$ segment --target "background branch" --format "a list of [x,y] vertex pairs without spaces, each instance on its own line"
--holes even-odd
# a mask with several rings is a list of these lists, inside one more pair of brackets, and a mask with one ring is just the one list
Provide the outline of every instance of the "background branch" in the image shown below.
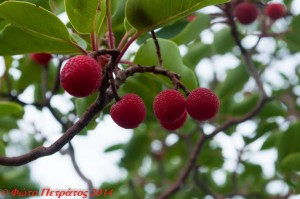
[[93,191],[94,188],[91,180],[84,175],[80,169],[75,157],[75,153],[74,148],[71,142],[69,142],[69,148],[61,153],[63,155],[68,154],[70,156],[72,164],[76,172],[79,176],[87,185],[89,193],[89,199],[93,199],[95,197],[91,197],[90,194],[94,192]]

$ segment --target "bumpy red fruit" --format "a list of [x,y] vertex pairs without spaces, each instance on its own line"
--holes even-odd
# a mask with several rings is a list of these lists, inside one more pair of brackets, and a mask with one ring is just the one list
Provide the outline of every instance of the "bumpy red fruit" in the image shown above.
[[160,122],[168,123],[173,122],[179,119],[183,114],[186,109],[185,108],[185,99],[183,95],[178,91],[172,89],[168,89],[163,91],[158,94],[154,100],[153,105],[154,112],[156,116]]
[[32,53],[34,54],[30,54],[31,59],[37,63],[40,64],[48,64],[52,57],[52,55],[47,53]]
[[265,13],[267,16],[273,20],[276,20],[280,18],[284,17],[285,13],[285,8],[282,4],[276,3],[270,3],[272,4],[268,4],[265,9]]
[[199,121],[203,121],[208,120],[214,117],[217,113],[219,109],[219,100],[215,93],[208,89],[204,88],[197,88],[190,93],[186,101],[186,108],[190,116],[194,119]]
[[125,94],[121,99],[121,100],[112,105],[110,112],[113,121],[121,127],[128,129],[136,128],[137,127],[142,123],[145,118],[146,114],[146,109],[144,104],[142,100],[138,95],[134,94]]
[[188,115],[186,110],[183,115],[182,114],[181,118],[173,122],[169,123],[160,122],[160,123],[165,129],[170,131],[173,130],[180,129],[178,128],[182,127],[186,120]]
[[91,94],[97,90],[100,86],[102,78],[102,71],[101,67],[97,62],[97,61],[92,58],[88,56],[82,55],[78,55],[68,60],[61,72],[60,80],[63,88],[71,95],[77,97],[85,97]]
[[235,16],[236,16],[238,21],[242,24],[246,25],[250,24],[255,21],[258,15],[258,11],[257,7],[253,4],[248,2],[244,2],[239,4],[238,4],[235,9]]

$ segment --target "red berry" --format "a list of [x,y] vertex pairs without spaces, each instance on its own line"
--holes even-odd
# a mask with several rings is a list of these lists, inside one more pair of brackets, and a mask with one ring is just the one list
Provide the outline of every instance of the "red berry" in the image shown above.
[[265,9],[265,13],[270,19],[275,20],[279,19],[280,18],[284,17],[285,13],[285,8],[282,4],[276,3],[271,3],[267,5]]
[[92,58],[88,56],[82,55],[78,55],[68,60],[61,72],[60,80],[63,88],[71,95],[77,97],[85,97],[91,94],[97,90],[100,86],[102,78],[102,73],[101,66],[97,62],[97,61]]
[[186,109],[185,108],[185,99],[183,95],[178,91],[172,89],[168,89],[163,91],[158,94],[154,100],[153,104],[154,112],[156,116],[160,122],[169,123],[179,119],[183,114]]
[[169,123],[167,123],[161,122],[161,124],[165,129],[170,131],[173,130],[180,129],[178,128],[182,127],[186,120],[188,115],[186,110],[183,115],[182,114],[181,118],[173,122]]
[[37,63],[38,64],[48,64],[52,57],[52,55],[47,53],[32,53],[34,54],[30,54],[31,59]]
[[219,109],[219,100],[215,93],[208,89],[204,88],[197,88],[190,93],[186,101],[186,108],[190,116],[194,119],[199,121],[203,121],[208,120],[214,117],[217,113]]
[[235,16],[236,16],[238,21],[242,24],[247,25],[252,23],[253,22],[254,22],[258,15],[258,10],[256,6],[254,4],[246,2],[245,2],[238,4],[235,9]]
[[127,94],[120,98],[122,99],[111,106],[110,113],[112,118],[115,123],[124,128],[129,129],[135,128],[141,124],[145,118],[146,114],[146,109],[144,104],[142,100],[138,95],[134,94]]
[[187,15],[186,19],[189,23],[190,22],[194,21],[197,17],[197,15],[193,14],[188,16]]

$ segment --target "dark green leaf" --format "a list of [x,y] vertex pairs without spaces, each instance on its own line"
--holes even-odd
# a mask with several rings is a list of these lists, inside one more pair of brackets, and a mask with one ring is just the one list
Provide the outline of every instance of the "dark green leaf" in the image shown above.
[[113,145],[109,147],[104,150],[105,153],[112,152],[117,151],[115,150],[119,150],[124,148],[125,144],[115,144],[117,145]]
[[292,23],[291,24],[291,28],[292,30],[287,33],[283,35],[283,39],[287,44],[289,48],[292,52],[299,52],[300,48],[300,40],[297,38],[299,38],[300,30],[300,15],[293,17]]
[[25,2],[11,1],[1,3],[0,8],[0,18],[3,18],[26,31],[45,37],[49,39],[61,41],[69,41],[70,37],[69,33],[66,27],[60,19],[52,13],[43,8],[30,3]]
[[267,118],[271,117],[278,116],[286,117],[287,115],[287,110],[283,105],[281,102],[277,101],[273,100],[275,101],[271,101],[267,102],[258,115],[259,117],[263,118]]
[[[197,79],[194,72],[183,63],[178,46],[175,43],[168,40],[162,39],[158,39],[159,44],[160,46],[161,54],[163,62],[163,67],[169,70],[177,73],[181,76],[181,80],[185,85],[188,89],[192,90],[199,86],[198,85]],[[157,57],[155,45],[152,39],[149,39],[145,44],[140,47],[135,57],[134,62],[141,65],[145,66],[149,66],[158,65],[158,57]]]
[[140,32],[147,32],[154,29],[158,28],[174,20],[187,15],[197,10],[206,6],[211,5],[225,3],[225,0],[167,0],[161,1],[163,0],[128,0],[126,6],[126,17],[131,25],[136,28]]
[[249,76],[244,66],[245,65],[241,65],[237,67],[228,71],[227,70],[227,75],[225,80],[220,84],[218,86],[216,90],[217,94],[218,94],[219,98],[224,99],[231,97],[234,94],[239,91],[243,88],[245,83],[248,81],[249,77]]
[[148,135],[144,132],[137,132],[140,130],[136,129],[135,128],[135,132],[133,136],[124,149],[124,156],[121,160],[120,164],[127,169],[127,170],[132,171],[140,167],[142,163],[143,159],[145,155],[149,150],[150,145],[150,141],[151,141]]
[[0,138],[0,156],[3,156],[1,157],[6,156],[6,147],[2,140]]
[[19,1],[23,1],[28,2],[34,4],[38,6],[40,6],[50,11],[51,9],[49,4],[49,0],[17,0]]
[[293,153],[284,158],[281,163],[281,167],[283,171],[288,172],[296,171],[300,171],[300,152],[296,153]]
[[[44,52],[62,54],[77,54],[81,51],[74,45],[70,43],[61,40],[51,39],[34,35],[29,33],[28,32],[11,25],[8,25],[4,30],[0,32],[0,55],[13,55],[30,53],[35,52]],[[22,37],[19,36],[22,35]]]
[[245,95],[245,97],[243,101],[239,103],[232,103],[231,108],[230,106],[230,111],[229,113],[234,116],[239,116],[243,115],[247,113],[253,109],[257,103],[259,99],[259,95],[257,94],[248,94],[250,95]]
[[[96,100],[98,94],[96,93],[93,94],[87,97],[83,98],[76,98],[75,101],[76,114],[79,118],[80,117],[87,111],[89,106]],[[80,135],[86,135],[88,130],[92,130],[93,129],[97,126],[97,122],[95,120],[98,115],[86,126],[86,128],[82,131],[81,131]]]
[[278,161],[281,162],[285,159],[284,158],[291,154],[300,152],[300,147],[299,143],[300,137],[299,131],[300,127],[300,123],[299,121],[291,124],[290,124],[289,128],[284,132],[283,133],[281,138],[278,142]]
[[214,34],[214,43],[213,47],[217,54],[224,54],[231,50],[234,47],[235,43],[231,34],[231,31],[229,27],[226,27],[222,29]]
[[261,150],[265,150],[277,147],[277,144],[281,139],[283,135],[281,133],[277,132],[272,132],[267,138],[264,142],[262,146],[261,145]]
[[195,68],[199,62],[200,61],[204,58],[208,58],[208,57],[212,56],[212,49],[211,45],[205,44],[204,45],[201,41],[197,41],[188,47],[188,51],[183,58],[184,63],[192,69],[196,69]]
[[22,106],[16,103],[7,101],[0,101],[0,117],[16,114],[23,113],[23,111],[24,111]]
[[98,6],[98,0],[91,0],[87,1],[77,0],[65,0],[65,5],[66,11],[71,23],[76,30],[80,33],[91,33],[94,25],[94,20],[95,22]]
[[209,27],[210,21],[210,16],[205,14],[198,14],[194,20],[189,23],[188,24],[181,32],[171,39],[172,40],[179,45],[184,44],[186,44],[198,38],[199,38],[199,34],[205,29],[208,27]]

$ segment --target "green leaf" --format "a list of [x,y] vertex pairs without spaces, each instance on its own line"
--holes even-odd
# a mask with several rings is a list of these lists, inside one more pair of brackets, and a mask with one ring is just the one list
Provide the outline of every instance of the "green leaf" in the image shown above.
[[23,1],[28,2],[34,4],[38,6],[40,6],[50,11],[51,9],[49,4],[49,0],[17,0],[19,1]]
[[297,172],[300,171],[300,153],[293,153],[289,155],[282,160],[281,165],[282,170],[286,172],[297,171]]
[[187,25],[181,32],[171,39],[173,41],[179,45],[184,44],[186,44],[198,38],[199,38],[199,34],[205,29],[208,27],[209,27],[210,21],[210,16],[205,14],[198,14],[196,18],[191,22],[187,24]]
[[14,114],[23,113],[23,111],[24,111],[22,106],[16,103],[7,101],[0,101],[0,117],[6,116]]
[[36,36],[14,26],[8,24],[4,30],[0,32],[0,55],[13,55],[30,53],[35,52],[47,52],[53,54],[77,54],[81,52],[76,46],[68,42],[62,40],[50,39],[49,38]]
[[291,26],[291,31],[290,31],[283,35],[283,39],[287,44],[289,48],[292,52],[299,52],[300,48],[300,42],[299,38],[300,30],[300,15],[294,17],[293,18],[292,22],[290,26]]
[[70,36],[68,31],[66,27],[60,19],[52,13],[43,8],[27,2],[8,1],[1,4],[0,7],[0,17],[5,19],[16,26],[24,30],[38,35],[42,37],[45,37],[49,39],[61,41],[70,41]]
[[231,97],[234,94],[238,91],[239,91],[243,88],[244,84],[248,81],[249,77],[244,65],[241,65],[237,67],[228,71],[226,79],[221,83],[223,84],[219,84],[216,90],[217,94],[218,94],[219,98],[224,99]]
[[115,144],[117,145],[113,145],[109,147],[104,150],[105,153],[112,152],[117,151],[115,150],[119,150],[124,148],[125,144]]
[[267,102],[261,110],[258,115],[261,118],[268,118],[276,116],[279,116],[286,117],[288,114],[287,110],[280,101],[276,101],[275,100]]
[[17,129],[18,127],[17,123],[17,119],[15,117],[9,116],[5,116],[7,117],[0,117],[0,125],[1,123],[0,129],[5,132],[7,132],[11,130],[12,129]]
[[83,0],[65,0],[65,5],[66,11],[71,23],[76,30],[80,33],[91,33],[92,29],[93,29],[94,22],[96,18],[98,6],[98,0],[91,0],[87,1]]
[[229,27],[225,27],[214,34],[214,41],[213,45],[214,49],[215,50],[217,54],[224,54],[231,50],[234,47],[235,43],[231,34],[231,31]]
[[6,156],[6,147],[2,140],[0,138],[0,156]]
[[217,4],[225,3],[227,0],[162,0],[128,0],[126,6],[126,17],[131,25],[136,28],[140,32],[147,32],[154,29],[158,28],[174,20],[178,19],[187,15],[197,10],[206,6]]
[[[158,39],[159,44],[160,46],[161,54],[163,62],[163,66],[164,68],[179,74],[181,76],[181,80],[185,85],[187,88],[191,90],[199,86],[198,85],[197,79],[194,73],[191,69],[184,65],[178,46],[173,42],[168,40],[162,39]],[[135,57],[134,62],[143,66],[149,66],[158,65],[158,60],[156,52],[156,48],[154,43],[152,39],[149,39],[139,49]]]
[[[151,139],[149,137],[146,132],[135,132],[133,136],[124,149],[124,156],[121,160],[120,164],[127,169],[127,170],[132,171],[140,167],[142,163],[144,157],[147,152],[149,151]],[[137,129],[135,129],[135,131],[140,131]]]
[[246,95],[243,101],[239,103],[232,103],[229,109],[230,112],[229,113],[234,116],[239,116],[243,115],[247,113],[253,109],[257,103],[259,99],[259,95],[257,94],[249,94],[251,95]]
[[[79,118],[80,117],[87,111],[89,106],[96,100],[98,94],[96,93],[93,94],[87,97],[83,98],[76,98],[75,101],[76,114]],[[86,135],[88,130],[93,130],[97,125],[97,121],[96,123],[95,118],[98,116],[95,116],[93,120],[87,125],[83,131],[81,131],[79,135]]]
[[300,123],[299,121],[291,124],[290,125],[288,129],[284,132],[283,133],[281,138],[277,145],[278,149],[278,161],[281,162],[285,159],[284,158],[291,154],[295,153],[300,152],[300,147],[299,143],[300,137],[299,131],[300,127]]
[[27,57],[25,57],[19,60],[19,69],[21,73],[21,75],[19,79],[16,83],[16,87],[15,89],[20,93],[24,91],[28,86],[34,83],[40,84],[38,85],[41,86],[42,67],[42,66],[36,63]]
[[158,92],[162,91],[162,86],[164,85],[161,79],[157,78],[156,75],[148,74],[135,74],[134,76],[129,78],[119,91],[119,95],[123,95],[127,93],[134,93],[141,97],[145,104],[147,110],[146,112],[147,114],[146,119],[147,117],[147,122],[151,119],[156,119],[153,115],[153,101]]
[[196,69],[195,68],[199,62],[200,61],[204,58],[208,58],[208,57],[212,56],[212,49],[211,45],[202,43],[201,41],[196,41],[196,42],[189,46],[188,48],[188,52],[184,55],[183,59],[184,63],[192,69]]
[[261,150],[267,150],[271,148],[275,148],[277,145],[277,144],[281,139],[283,134],[280,133],[275,131],[276,132],[272,132],[267,138],[264,142],[262,146],[261,145]]

